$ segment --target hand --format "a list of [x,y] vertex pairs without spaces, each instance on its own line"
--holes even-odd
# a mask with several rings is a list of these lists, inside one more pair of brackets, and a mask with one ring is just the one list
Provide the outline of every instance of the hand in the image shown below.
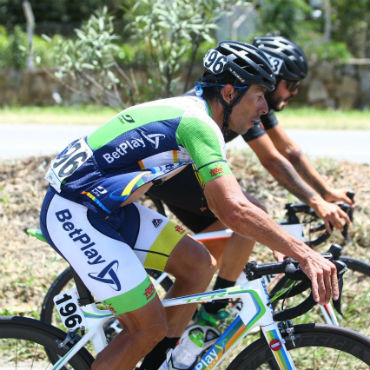
[[310,278],[312,285],[312,291],[314,300],[321,305],[328,303],[332,294],[334,300],[338,300],[339,296],[339,289],[336,268],[334,264],[320,255],[320,254],[312,250],[309,256],[300,262],[300,265],[304,273]]
[[343,231],[343,222],[350,226],[351,222],[349,216],[337,205],[334,203],[330,203],[322,199],[322,200],[314,202],[311,206],[319,217],[324,221],[326,229],[330,234],[332,231],[331,225],[338,230]]
[[286,257],[286,255],[285,255],[280,252],[276,250],[273,250],[273,255],[276,261],[278,262],[282,262]]
[[323,198],[328,202],[344,202],[350,205],[354,205],[355,201],[355,199],[353,200],[347,196],[347,194],[349,190],[347,189],[329,189],[329,191],[325,194]]

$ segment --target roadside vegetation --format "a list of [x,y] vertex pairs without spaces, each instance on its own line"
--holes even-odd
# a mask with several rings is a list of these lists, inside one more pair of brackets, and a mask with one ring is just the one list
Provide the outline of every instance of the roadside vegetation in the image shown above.
[[[16,123],[29,124],[66,125],[100,125],[117,113],[119,109],[103,106],[83,105],[85,106],[79,106],[21,107],[5,107],[0,109],[0,125],[5,123],[10,124]],[[329,130],[370,130],[370,110],[338,110],[288,107],[288,108],[276,114],[283,127],[289,129],[309,129],[314,130],[318,129]]]

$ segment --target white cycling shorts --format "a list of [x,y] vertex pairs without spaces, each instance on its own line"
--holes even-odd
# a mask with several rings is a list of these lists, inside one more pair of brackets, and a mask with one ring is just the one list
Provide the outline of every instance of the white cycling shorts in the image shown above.
[[66,199],[53,192],[48,192],[43,205],[41,217],[41,224],[44,234],[49,242],[71,265],[94,296],[100,301],[106,302],[117,315],[138,309],[148,303],[155,295],[155,290],[144,268],[145,267],[164,270],[168,258],[172,251],[185,234],[185,230],[158,213],[139,204],[133,203],[122,208],[119,214],[112,216],[99,215],[89,210],[84,206]]

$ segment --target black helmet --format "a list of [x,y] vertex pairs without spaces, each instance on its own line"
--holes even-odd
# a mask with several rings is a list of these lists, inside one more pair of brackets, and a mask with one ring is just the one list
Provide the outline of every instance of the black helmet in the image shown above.
[[196,84],[196,95],[201,96],[203,93],[203,88],[220,87],[231,83],[238,92],[235,98],[229,104],[224,100],[219,89],[216,90],[217,95],[224,108],[224,115],[222,127],[225,131],[228,126],[228,121],[233,107],[238,103],[251,84],[259,84],[264,86],[271,92],[275,87],[276,80],[270,64],[264,53],[254,46],[249,44],[233,41],[223,41],[214,49],[208,51],[203,60],[205,71],[202,77]]
[[308,70],[307,60],[303,51],[294,43],[281,36],[262,36],[254,38],[253,44],[265,53],[271,63],[275,76],[280,79],[296,81],[304,79],[306,77]]
[[252,84],[260,84],[264,86],[268,89],[273,90],[276,82],[273,71],[269,62],[265,55],[259,49],[252,45],[240,42],[232,41],[222,41],[216,48],[208,51],[203,60],[203,64],[206,70],[200,82],[222,84],[230,83],[248,87]]

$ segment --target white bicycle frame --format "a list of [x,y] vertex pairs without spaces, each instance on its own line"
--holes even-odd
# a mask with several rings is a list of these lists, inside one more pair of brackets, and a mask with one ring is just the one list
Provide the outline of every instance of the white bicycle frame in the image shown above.
[[[241,285],[230,288],[203,293],[162,300],[163,307],[171,307],[179,305],[195,303],[202,303],[222,299],[241,299],[243,303],[239,316],[235,319],[225,331],[203,356],[193,368],[197,370],[208,370],[216,368],[227,356],[227,353],[239,343],[241,339],[250,333],[254,328],[259,326],[262,330],[267,343],[274,350],[271,350],[281,370],[289,370],[296,369],[290,355],[286,348],[277,323],[273,319],[273,312],[269,304],[269,297],[263,279],[259,279],[251,281],[244,281]],[[103,327],[105,323],[115,316],[108,310],[99,310],[94,303],[89,305],[81,307],[85,318],[87,333],[83,335],[81,339],[52,367],[52,370],[59,370],[83,347],[91,340],[98,353],[107,345]]]
[[[268,343],[277,343],[282,348],[276,351],[272,351],[281,369],[296,369],[283,343],[277,324],[273,321],[271,308],[268,306],[269,298],[266,287],[279,277],[266,277],[248,282],[243,272],[238,279],[236,287],[193,295],[163,300],[162,304],[166,307],[192,303],[202,303],[214,300],[230,298],[234,299],[241,298],[243,305],[239,315],[193,369],[200,370],[207,370],[212,369],[220,363],[225,358],[225,354],[255,327],[260,326]],[[61,369],[87,342],[91,341],[98,354],[107,344],[103,325],[115,316],[108,310],[99,310],[94,303],[82,307],[88,332],[53,366],[53,370]],[[218,231],[194,234],[193,238],[201,242],[230,238],[233,232],[229,229]],[[335,313],[331,305],[327,304],[320,307],[327,324],[339,326]],[[281,225],[286,231],[303,240],[302,225]],[[155,287],[168,275],[164,271],[154,282]],[[253,313],[252,306],[257,310]]]

